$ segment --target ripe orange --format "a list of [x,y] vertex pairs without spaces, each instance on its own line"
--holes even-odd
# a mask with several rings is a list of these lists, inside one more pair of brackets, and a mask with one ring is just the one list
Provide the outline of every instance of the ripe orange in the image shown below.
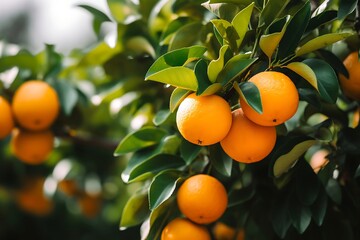
[[43,216],[48,214],[52,211],[53,207],[53,202],[48,198],[44,195],[43,188],[45,180],[41,177],[37,177],[28,179],[23,188],[16,192],[15,197],[17,203],[21,209],[35,215]]
[[235,234],[236,236],[236,240],[244,240],[245,238],[245,234],[244,229],[241,229],[237,232],[235,228],[229,226],[221,222],[217,222],[214,226],[213,228],[213,232],[215,239],[216,240],[234,240]]
[[8,136],[11,132],[14,127],[14,121],[10,104],[9,103],[6,99],[0,96],[0,139],[2,139]]
[[267,126],[275,126],[283,123],[292,117],[296,113],[299,102],[299,97],[297,89],[291,79],[284,74],[279,72],[270,71],[259,73],[250,78],[249,82],[252,82],[259,90],[261,99],[263,112],[261,114],[257,112],[249,105],[248,105],[243,96],[240,96],[240,104],[246,116],[252,121],[260,125]]
[[92,195],[85,193],[79,197],[78,201],[82,214],[89,218],[94,218],[99,212],[101,208],[101,199],[100,195]]
[[324,149],[319,149],[321,150],[316,151],[311,157],[309,162],[311,166],[315,173],[318,173],[329,161],[328,157],[327,159],[327,154],[328,156],[330,152],[328,150]]
[[230,130],[227,136],[220,142],[221,146],[227,155],[228,155],[233,159],[239,162],[248,163],[252,163],[257,162],[263,159],[271,152],[275,145],[276,139],[276,128],[273,126],[264,126],[258,125],[247,118],[241,108],[233,111],[233,116],[232,125]]
[[355,128],[359,125],[360,117],[360,108],[359,106],[353,114],[352,123],[351,122],[351,127]]
[[184,181],[185,182],[181,185],[177,194],[177,200],[178,206],[180,210],[185,216],[191,220],[196,223],[203,224],[207,224],[215,221],[220,218],[225,211],[227,207],[228,198],[226,190],[222,183],[215,178],[211,176],[203,174],[199,174],[191,177]]
[[196,224],[192,222],[187,219],[181,218],[175,218],[175,219],[168,223],[162,231],[161,240],[211,240],[210,234],[206,228],[206,227]]
[[18,88],[14,95],[12,103],[12,107],[15,118],[20,125],[25,128],[29,130],[43,130],[47,128],[54,122],[57,117],[59,113],[60,106],[57,94],[55,90],[47,83],[42,81],[36,80],[32,80],[24,83]]
[[58,182],[58,189],[66,195],[69,196],[75,196],[79,191],[76,181],[72,179],[64,179]]
[[216,95],[202,96],[198,96],[194,93],[192,93],[183,100],[179,106],[176,117],[177,126],[182,136],[191,143],[204,146],[217,143],[225,137],[231,126],[231,110],[229,104],[222,98]]
[[25,130],[15,129],[13,132],[11,143],[11,148],[15,156],[20,160],[28,164],[32,164],[34,165],[43,163],[51,152],[53,148],[54,141],[54,137],[53,133],[49,130],[42,131],[38,132],[33,132]]
[[352,99],[356,100],[360,100],[360,63],[358,59],[358,52],[356,51],[351,53],[344,59],[343,63],[348,71],[349,75],[349,78],[347,78],[343,75],[339,73],[339,80],[341,88],[344,94],[345,95]]

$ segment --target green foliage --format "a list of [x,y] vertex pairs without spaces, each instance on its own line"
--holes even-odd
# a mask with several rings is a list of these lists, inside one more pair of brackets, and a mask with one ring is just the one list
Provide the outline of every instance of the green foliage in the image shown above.
[[[177,190],[183,180],[197,173],[210,174],[219,179],[227,189],[229,199],[228,208],[220,220],[245,230],[245,239],[340,239],[357,239],[359,235],[360,127],[352,123],[360,103],[344,96],[338,81],[338,74],[350,75],[341,61],[359,39],[353,26],[357,1],[316,1],[260,0],[256,1],[224,0],[215,1],[165,0],[107,0],[110,16],[88,5],[79,5],[93,15],[93,27],[98,39],[96,44],[86,49],[74,50],[67,56],[56,52],[54,46],[48,45],[41,52],[34,54],[24,49],[14,54],[0,53],[0,73],[8,73],[15,68],[16,74],[9,80],[0,74],[0,93],[10,100],[18,87],[25,81],[36,78],[49,82],[57,91],[61,105],[61,114],[52,127],[57,139],[56,148],[44,166],[23,166],[10,152],[10,137],[0,141],[0,206],[4,203],[14,208],[1,191],[10,192],[21,185],[18,175],[42,175],[59,182],[55,170],[71,160],[67,178],[76,178],[84,192],[88,191],[85,186],[100,185],[104,205],[97,219],[106,218],[108,224],[117,228],[119,217],[121,232],[115,232],[125,239],[160,239],[162,229],[172,219],[181,215],[176,204]],[[262,71],[279,71],[289,76],[299,92],[300,104],[297,112],[290,120],[277,127],[277,141],[272,153],[260,162],[251,164],[238,163],[229,157],[218,144],[205,147],[192,144],[181,137],[176,127],[175,118],[177,108],[184,98],[194,91],[198,95],[218,94],[226,100],[232,109],[238,108],[240,95],[258,114],[263,112],[261,96],[256,86],[248,81],[250,77]],[[316,151],[324,148],[329,150],[328,161],[316,175],[311,165],[311,158]],[[100,31],[103,22],[110,22],[117,26],[117,39],[114,45],[109,45]],[[77,198],[64,198],[56,188],[50,196],[54,200],[70,205],[69,209],[79,209],[71,205]],[[56,208],[55,217],[61,218],[64,206]],[[0,222],[2,218],[4,211],[0,208]],[[348,47],[345,55],[343,46]]]

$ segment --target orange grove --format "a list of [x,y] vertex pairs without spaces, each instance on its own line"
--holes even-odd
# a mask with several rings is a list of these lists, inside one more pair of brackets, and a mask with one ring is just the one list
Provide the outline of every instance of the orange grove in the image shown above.
[[258,125],[247,118],[241,108],[233,111],[232,116],[233,116],[232,125],[230,130],[227,136],[220,142],[221,146],[225,153],[233,159],[239,162],[246,163],[252,163],[257,162],[263,159],[271,152],[275,145],[277,136],[276,135],[276,128],[273,126],[264,126]]
[[225,188],[220,181],[213,177],[209,175],[203,174],[199,174],[190,177],[183,182],[178,191],[177,196],[177,200],[178,206],[182,214],[191,220],[196,223],[203,224],[207,224],[215,221],[221,217],[226,210],[228,201],[227,192]]
[[191,143],[204,146],[217,143],[225,137],[231,126],[231,110],[229,104],[221,97],[216,95],[202,96],[198,96],[194,93],[192,93],[183,100],[179,106],[176,116],[176,121],[178,129],[182,136]]
[[59,113],[60,107],[58,96],[55,90],[47,83],[43,81],[37,80],[32,80],[24,83],[16,90],[12,102],[12,107],[15,118],[18,123],[23,127],[29,130],[43,130],[51,126],[57,117]]
[[0,96],[0,139],[2,139],[8,136],[11,132],[14,127],[14,121],[12,112],[11,107],[9,103],[4,97]]
[[282,124],[293,116],[297,110],[299,102],[299,95],[296,87],[289,77],[282,73],[273,71],[269,71],[265,72],[261,72],[248,79],[252,83],[259,89],[263,113],[256,112],[246,101],[242,95],[240,97],[240,104],[246,116],[252,121],[260,125],[267,126],[274,126]]
[[211,240],[211,236],[206,227],[197,224],[192,222],[187,219],[181,218],[175,218],[166,225],[162,232],[161,236],[161,240]]

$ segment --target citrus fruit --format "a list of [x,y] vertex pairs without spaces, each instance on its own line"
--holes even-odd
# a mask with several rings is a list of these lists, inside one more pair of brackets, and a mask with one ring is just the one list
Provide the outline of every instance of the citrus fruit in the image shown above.
[[318,173],[329,161],[330,160],[326,157],[328,156],[330,152],[326,149],[321,149],[317,151],[311,156],[311,157],[309,162],[311,166],[315,173]]
[[[239,231],[236,231],[236,229],[227,225],[226,224],[221,222],[217,222],[214,226],[212,230],[213,230],[213,234],[215,238],[215,240],[235,240],[233,239],[240,240],[244,240],[245,238],[244,234],[244,229],[240,229]],[[236,234],[236,238],[234,238],[235,236]]]
[[32,177],[34,178],[29,178],[25,184],[21,189],[16,192],[15,197],[17,203],[19,207],[25,211],[35,215],[43,216],[48,214],[52,211],[53,207],[53,203],[50,199],[45,196],[43,189],[45,179],[41,177]]
[[0,139],[2,139],[8,136],[11,132],[14,127],[14,121],[10,104],[9,103],[6,99],[0,96]]
[[226,209],[228,200],[227,193],[225,188],[220,181],[213,177],[205,174],[198,174],[186,179],[179,189],[177,195],[177,200],[178,206],[180,210],[185,216],[191,220],[196,223],[203,224],[207,224],[215,221],[222,216]]
[[54,137],[53,133],[49,130],[34,132],[29,131],[25,130],[15,129],[12,136],[11,143],[11,148],[15,156],[20,160],[28,164],[34,165],[43,163],[51,152],[53,148],[54,141]]
[[230,130],[226,137],[220,142],[220,144],[225,153],[233,159],[239,162],[246,163],[252,163],[257,162],[263,159],[271,152],[275,145],[276,139],[276,128],[273,126],[262,126],[255,123],[249,120],[245,115],[241,108],[233,111],[232,116],[233,116],[232,125]]
[[358,52],[356,51],[351,53],[347,56],[343,62],[343,63],[347,70],[349,74],[349,78],[347,78],[343,75],[339,73],[339,80],[341,88],[344,94],[345,95],[350,98],[356,100],[360,100],[360,63],[358,59]]
[[57,94],[55,90],[47,83],[42,81],[36,80],[32,80],[24,83],[17,89],[14,95],[12,103],[12,107],[15,118],[18,123],[23,127],[29,130],[43,130],[47,128],[54,122],[57,117],[59,113],[60,106]]
[[101,208],[101,199],[100,195],[92,195],[85,193],[79,197],[78,201],[82,214],[89,218],[94,218],[99,212]]
[[78,192],[79,190],[76,181],[72,179],[64,179],[58,182],[58,189],[66,195],[69,196],[75,196]]
[[360,107],[358,107],[353,114],[352,120],[351,127],[355,128],[359,125],[360,117]]
[[243,96],[240,96],[240,104],[246,116],[252,121],[260,125],[267,126],[275,126],[283,123],[292,117],[296,113],[299,102],[299,97],[297,89],[291,79],[284,74],[279,72],[270,71],[259,73],[248,79],[259,89],[262,106],[262,113],[256,112],[245,100]]
[[183,100],[179,106],[176,116],[176,120],[177,126],[182,136],[191,143],[204,146],[217,143],[225,137],[231,126],[231,110],[229,104],[222,98],[216,95],[202,96],[198,96],[194,93],[192,93]]
[[187,219],[181,218],[175,218],[166,225],[162,232],[161,239],[162,240],[211,240],[210,234],[206,228],[206,227],[196,224],[192,222]]

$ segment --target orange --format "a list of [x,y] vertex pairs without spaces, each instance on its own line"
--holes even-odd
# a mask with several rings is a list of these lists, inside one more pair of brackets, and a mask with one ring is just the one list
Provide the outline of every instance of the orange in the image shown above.
[[231,110],[229,104],[222,98],[216,95],[202,96],[198,96],[194,93],[192,93],[183,100],[179,106],[176,116],[176,120],[177,126],[182,136],[191,143],[204,146],[217,143],[225,137],[231,126]]
[[53,148],[54,141],[54,137],[53,133],[49,130],[42,131],[38,132],[33,132],[25,130],[16,129],[13,132],[11,143],[11,147],[14,155],[20,160],[28,164],[34,165],[43,163],[47,158],[51,152]]
[[12,107],[15,118],[20,125],[25,128],[29,130],[43,130],[49,127],[54,122],[57,117],[59,113],[60,106],[57,94],[55,90],[47,83],[42,81],[36,80],[32,80],[24,83],[17,89],[14,95],[12,103]]
[[211,240],[211,238],[210,234],[206,228],[206,227],[196,224],[192,222],[187,219],[181,218],[176,218],[169,222],[162,231],[161,240]]
[[180,210],[185,216],[191,220],[196,223],[203,224],[207,224],[215,221],[220,218],[225,211],[227,207],[228,200],[227,193],[225,188],[220,181],[213,177],[208,175],[202,174],[192,176],[185,181],[180,187],[177,194],[177,200],[178,206]]
[[233,116],[232,125],[230,130],[228,134],[220,143],[222,148],[228,156],[235,160],[239,162],[246,163],[252,163],[257,162],[263,159],[271,152],[275,145],[276,139],[276,128],[273,126],[264,126],[258,125],[247,118],[241,108],[233,111]]
[[99,212],[101,208],[101,199],[99,195],[92,195],[85,193],[79,197],[78,201],[82,214],[89,218],[94,218]]
[[14,121],[10,104],[9,103],[6,99],[0,96],[0,139],[2,139],[8,136],[11,132],[14,127]]
[[309,162],[311,166],[315,173],[318,173],[329,161],[330,160],[326,157],[328,156],[330,152],[328,150],[324,149],[319,149],[321,150],[316,151],[311,157]]
[[66,195],[69,196],[75,196],[78,192],[79,190],[76,182],[74,181],[76,180],[68,179],[64,179],[58,182],[58,189]]
[[279,72],[270,71],[259,73],[248,79],[259,89],[263,112],[261,114],[255,111],[245,100],[242,95],[240,98],[240,104],[246,116],[252,121],[260,125],[267,126],[275,126],[283,123],[292,117],[296,113],[299,102],[299,97],[297,89],[291,79],[284,74]]
[[236,236],[236,240],[244,240],[245,238],[245,234],[244,229],[241,229],[237,232],[235,228],[229,226],[221,222],[218,222],[214,225],[213,230],[213,234],[215,238],[215,240],[234,240],[235,234]]
[[349,78],[347,78],[343,75],[339,73],[339,80],[341,88],[344,94],[345,95],[350,98],[356,100],[360,100],[360,63],[358,59],[358,52],[356,51],[351,53],[347,56],[343,62],[344,65],[348,71],[349,75]]
[[353,114],[352,122],[351,127],[355,128],[359,125],[360,115],[360,108],[359,106]]
[[47,198],[44,194],[43,188],[45,180],[41,177],[34,178],[28,179],[26,183],[23,188],[18,191],[15,196],[16,201],[20,208],[29,213],[36,215],[43,216],[48,214],[52,211],[53,207],[53,203],[51,199]]

